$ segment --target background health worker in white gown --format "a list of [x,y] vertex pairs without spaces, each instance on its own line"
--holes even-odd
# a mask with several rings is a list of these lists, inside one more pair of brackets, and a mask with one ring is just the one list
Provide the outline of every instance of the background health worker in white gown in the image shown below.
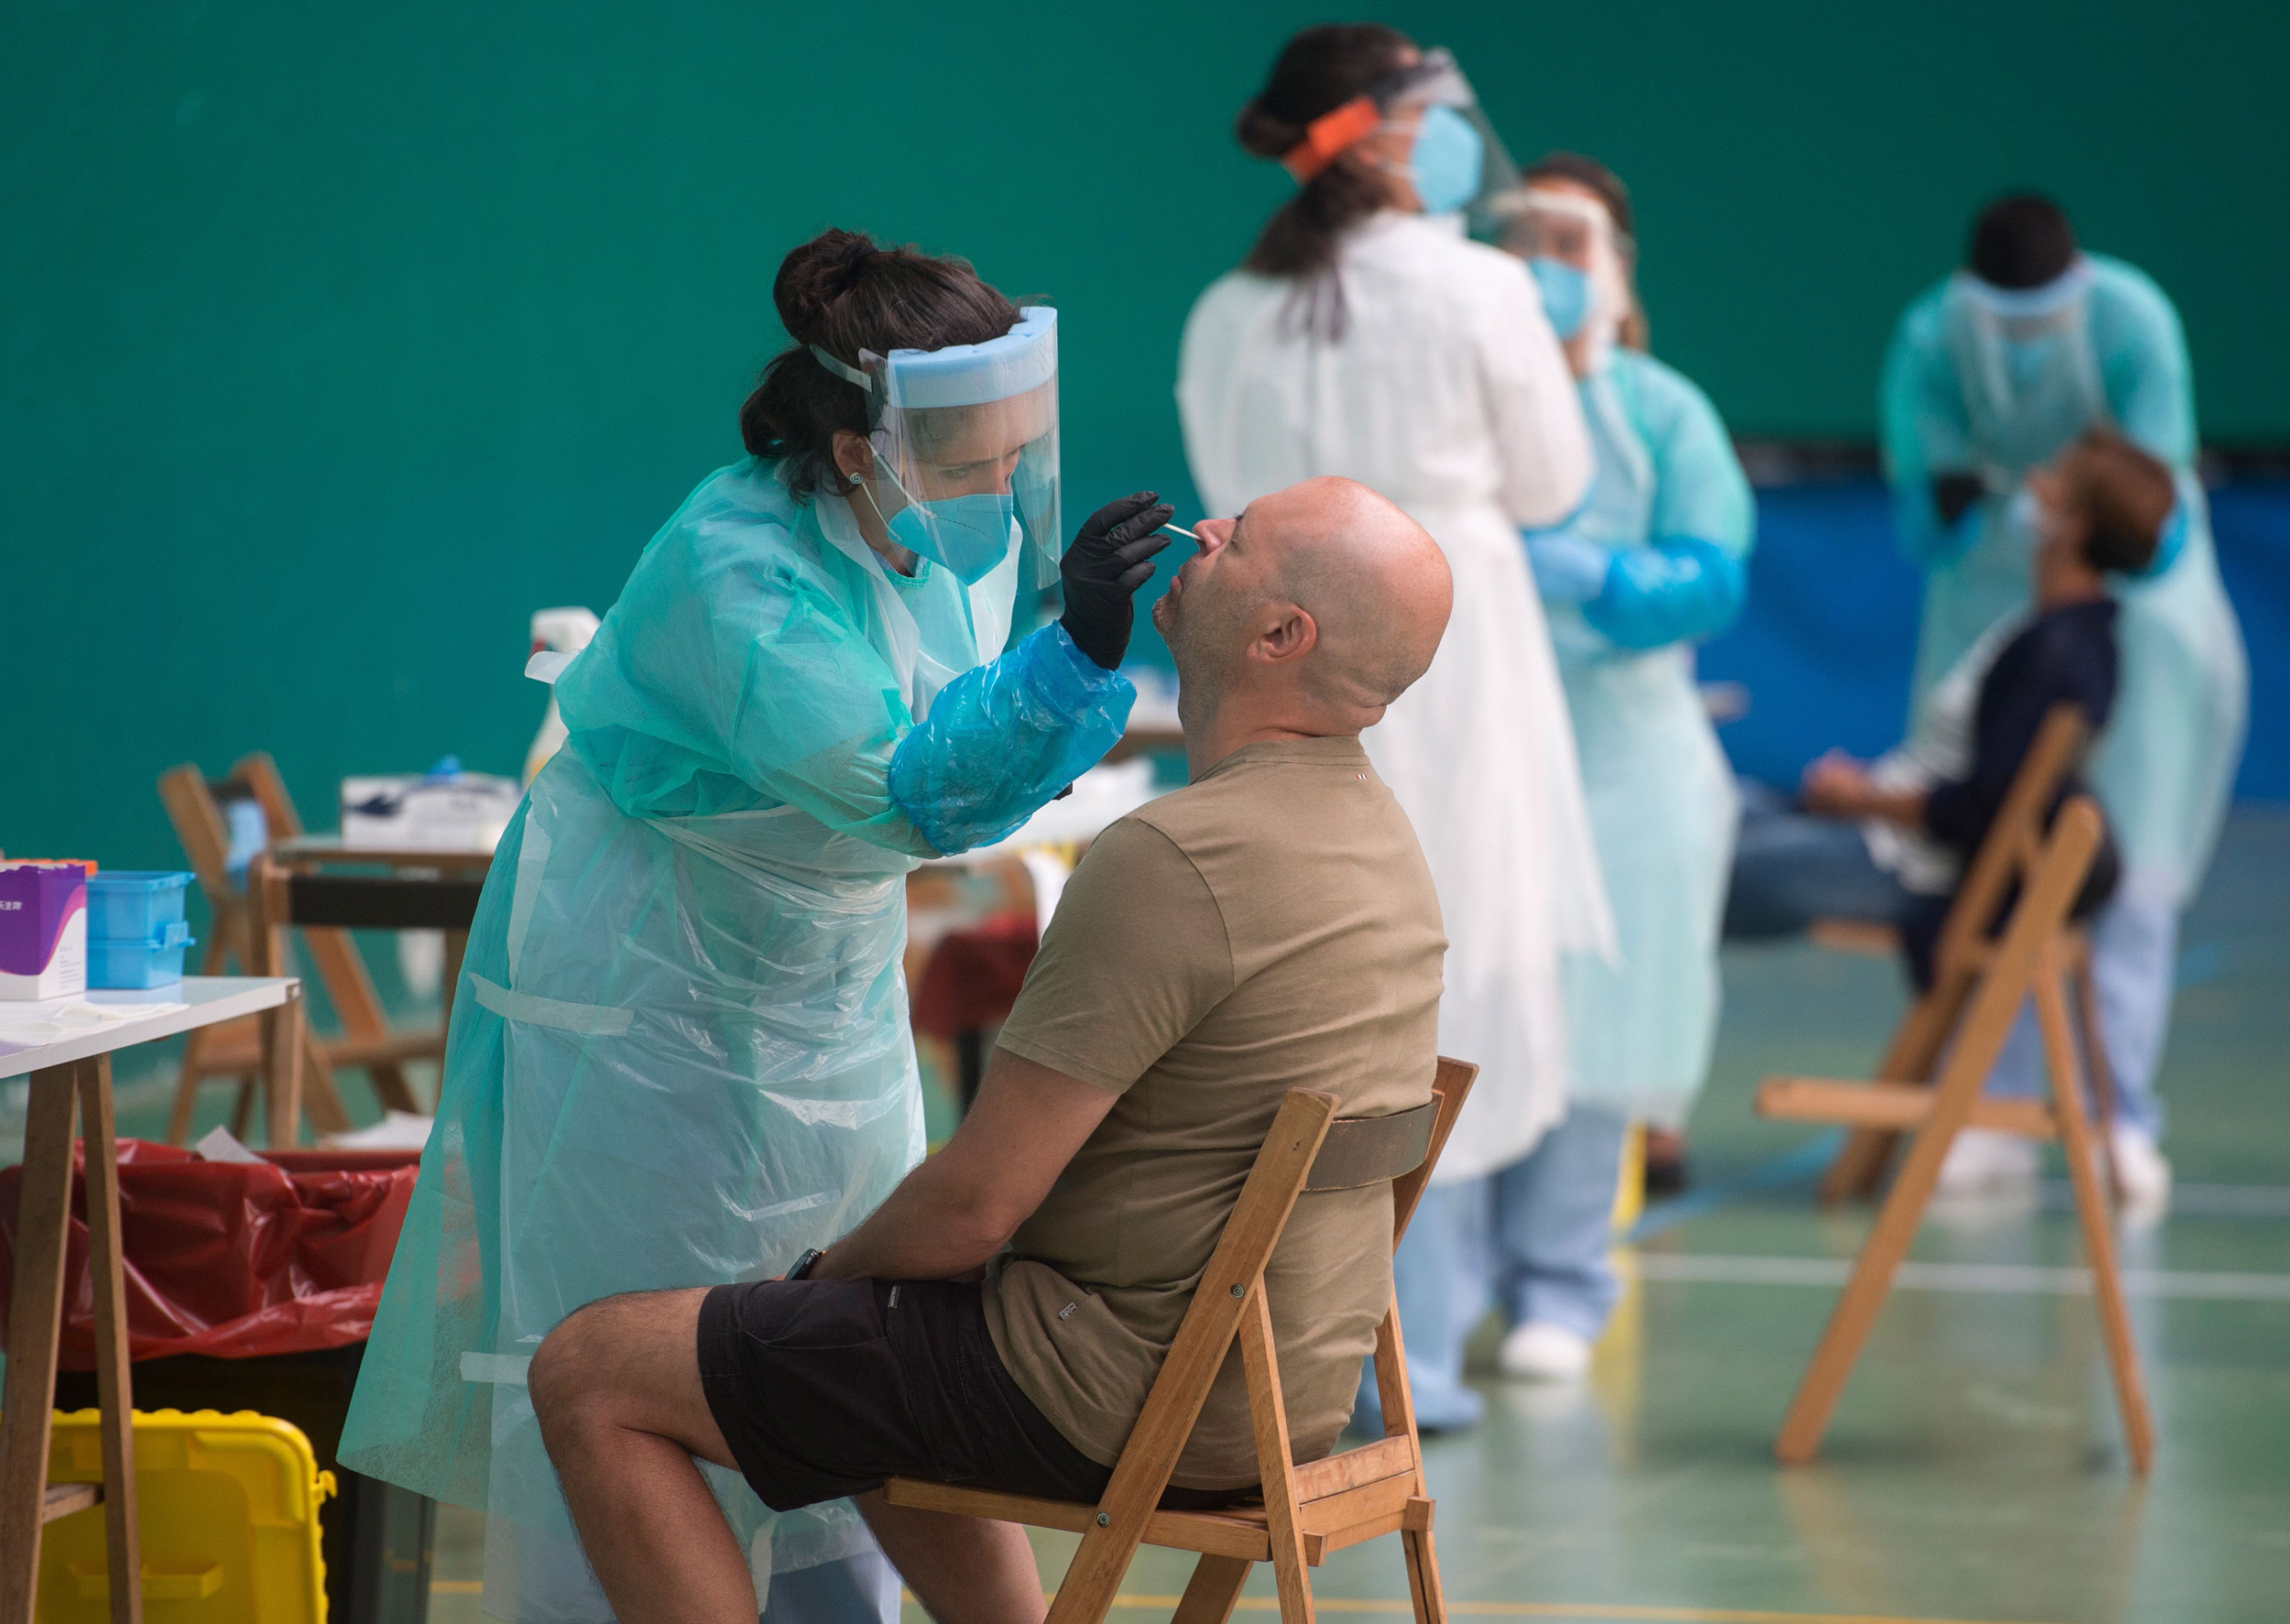
[[[1912,709],[1992,627],[2028,613],[2036,534],[2022,493],[2024,477],[2094,423],[2109,424],[2175,469],[2181,507],[2147,576],[2111,584],[2120,600],[2121,692],[2088,774],[2122,851],[2124,880],[2091,929],[2102,1038],[2118,1099],[2116,1166],[2130,1196],[2155,1199],[2168,1190],[2168,1167],[2156,1151],[2164,1117],[2154,1084],[2169,1022],[2178,919],[2209,863],[2240,759],[2248,707],[2248,670],[2241,632],[2220,582],[2196,459],[2198,448],[2189,362],[2180,321],[2166,294],[2143,272],[2119,260],[2081,252],[2066,216],[2048,199],[2024,194],[1997,199],[1975,221],[1966,266],[1918,298],[1900,320],[1885,365],[1882,393],[1884,452],[1901,544],[1927,572]],[[1970,1184],[1988,1170],[2033,1175],[2030,1142],[1976,1132],[1960,1136],[1944,1181]],[[2033,1095],[2044,1086],[2033,1020],[2023,1019],[1999,1062],[1990,1089]]]
[[[1102,510],[1059,559],[1056,313],[1014,308],[967,267],[831,231],[787,256],[773,295],[793,344],[773,360],[740,420],[752,455],[706,478],[645,549],[616,605],[554,684],[568,739],[532,784],[488,875],[453,1011],[440,1109],[363,1366],[340,1455],[354,1469],[486,1512],[485,1611],[499,1619],[601,1621],[613,1617],[575,1536],[523,1383],[533,1348],[567,1313],[611,1293],[768,1278],[856,1224],[921,1156],[923,1117],[899,957],[905,935],[904,877],[921,859],[998,838],[1057,793],[1118,738],[1134,693],[1116,672],[1163,508],[1146,495]],[[709,1473],[772,1619],[896,1620],[897,1581],[848,1501],[774,1517],[735,1472]],[[1003,652],[1016,594],[1063,577],[1066,616]]]
[[1466,238],[1462,212],[1510,173],[1452,61],[1385,27],[1359,24],[1307,29],[1290,41],[1238,125],[1244,147],[1284,162],[1302,190],[1271,218],[1242,268],[1216,281],[1196,303],[1184,332],[1177,389],[1191,469],[1207,511],[1234,515],[1255,497],[1314,475],[1344,474],[1380,491],[1423,525],[1444,549],[1456,579],[1455,612],[1434,663],[1365,742],[1415,826],[1434,875],[1450,943],[1441,1018],[1442,1050],[1483,1070],[1399,1260],[1398,1287],[1419,1415],[1434,1426],[1474,1420],[1479,1400],[1460,1383],[1461,1323],[1483,1302],[1484,1278],[1457,1265],[1489,1174],[1524,1156],[1565,1108],[1565,1059],[1558,972],[1563,949],[1606,950],[1611,936],[1557,671],[1520,532],[1560,520],[1584,497],[1592,455],[1564,357],[1520,262]]
[[1628,190],[1606,167],[1578,154],[1554,153],[1527,169],[1524,189],[1504,202],[1504,245],[1526,258],[1573,367],[1598,462],[1591,499],[1566,524],[1526,538],[1564,680],[1599,860],[1616,923],[1618,960],[1570,954],[1564,965],[1571,1085],[1567,1115],[1526,1160],[1499,1174],[1491,1234],[1498,1299],[1510,1324],[1499,1362],[1510,1375],[1559,1379],[1582,1373],[1616,1299],[1609,1230],[1629,1119],[1680,1128],[1707,1076],[1719,1008],[1718,940],[1739,807],[1733,777],[1697,690],[1693,646],[1729,627],[1744,602],[1755,505],[1719,416],[1698,387],[1652,356],[1634,283],[1633,221]]

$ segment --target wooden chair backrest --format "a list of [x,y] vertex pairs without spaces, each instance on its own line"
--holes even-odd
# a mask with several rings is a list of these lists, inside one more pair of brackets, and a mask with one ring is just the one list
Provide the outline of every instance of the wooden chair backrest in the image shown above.
[[1953,899],[1936,949],[1936,968],[1958,974],[1985,939],[2012,883],[2023,881],[2039,859],[2045,843],[2045,814],[2080,758],[2089,734],[2080,708],[2065,703],[2054,706],[2045,718]]
[[[1263,1271],[1335,1121],[1336,1097],[1320,1091],[1291,1089],[1273,1123],[1110,1483],[1103,1505],[1129,1489],[1149,1505],[1158,1501],[1237,1332],[1248,1297],[1260,1291]],[[1437,1063],[1424,1152],[1409,1172],[1394,1179],[1395,1249],[1476,1075],[1477,1066],[1442,1057]]]
[[224,817],[203,772],[194,764],[186,763],[161,774],[157,783],[159,796],[208,903],[218,914],[235,904],[238,897],[227,873],[229,834]]

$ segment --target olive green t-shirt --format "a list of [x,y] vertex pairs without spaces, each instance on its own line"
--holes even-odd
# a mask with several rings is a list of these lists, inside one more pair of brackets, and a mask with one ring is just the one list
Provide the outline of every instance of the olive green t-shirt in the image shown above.
[[[1445,939],[1432,879],[1411,825],[1353,736],[1254,744],[1113,825],[1096,841],[1070,880],[998,1043],[1016,1054],[1120,1096],[988,1273],[984,1307],[996,1346],[1015,1382],[1077,1450],[1111,1466],[1134,1424],[1285,1091],[1302,1085],[1336,1094],[1343,1117],[1396,1114],[1431,1098]],[[1361,1364],[1391,1298],[1390,1184],[1303,1195],[1266,1273],[1292,1448],[1301,1462],[1326,1455],[1349,1414]],[[1172,1481],[1199,1489],[1245,1487],[1260,1480],[1238,1350],[1223,1367]]]

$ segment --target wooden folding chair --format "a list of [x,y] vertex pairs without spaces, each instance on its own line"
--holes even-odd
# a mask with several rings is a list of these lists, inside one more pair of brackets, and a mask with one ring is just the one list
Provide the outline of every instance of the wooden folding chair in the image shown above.
[[[420,1110],[404,1074],[404,1061],[442,1058],[443,1030],[397,1031],[388,1025],[369,975],[350,937],[342,930],[315,928],[303,932],[310,957],[344,1029],[341,1038],[320,1039],[303,1024],[305,1098],[314,1125],[322,1132],[339,1132],[351,1126],[333,1081],[336,1069],[364,1069],[384,1106],[410,1113]],[[209,907],[211,921],[200,973],[220,975],[232,960],[245,967],[254,962],[245,897],[227,872],[228,835],[221,799],[251,798],[262,810],[268,839],[274,842],[302,834],[303,825],[271,757],[261,751],[241,758],[219,785],[211,783],[195,765],[186,764],[160,776],[158,789]],[[201,1085],[212,1078],[234,1078],[240,1084],[231,1129],[243,1139],[250,1119],[259,1058],[257,1034],[252,1021],[200,1030],[187,1039],[169,1123],[168,1142],[180,1145],[187,1138]]]
[[[345,941],[348,929],[467,931],[474,921],[484,881],[463,876],[341,876],[299,872],[265,855],[257,856],[248,869],[246,930],[253,975],[285,975],[287,930],[301,929],[307,940],[325,934]],[[386,1031],[376,1040],[348,1034],[327,1046],[340,1064],[372,1066],[379,1058],[406,1059],[409,1037]],[[293,1149],[297,1141],[301,1098],[300,1084],[274,1095],[267,1110],[267,1139],[272,1150]],[[299,1080],[306,1063],[317,1079],[329,1078],[320,1046],[309,1041],[301,1002],[292,1006],[290,1041],[301,1063],[286,1070]],[[422,1041],[442,1054],[442,1038],[417,1033]],[[320,1121],[312,1119],[322,1131],[341,1131]]]
[[[1775,1452],[1785,1465],[1810,1461],[1933,1193],[1942,1162],[1960,1128],[1969,1126],[2062,1139],[2132,1469],[2143,1477],[2152,1461],[2153,1428],[2118,1271],[2108,1199],[2099,1176],[2065,989],[2072,966],[2068,915],[2104,835],[2097,803],[2079,794],[2064,807],[2028,866],[2001,938],[1982,950],[1963,996],[1964,1019],[1933,1042],[1947,1051],[1933,1086],[1883,1080],[1862,1084],[1797,1078],[1769,1078],[1759,1090],[1758,1107],[1763,1115],[1913,1135],[1908,1150],[1783,1422]],[[1982,1099],[1985,1082],[2021,1009],[2034,997],[2050,1084],[2049,1101]]]
[[[1390,1117],[1335,1119],[1336,1097],[1305,1088],[1288,1091],[1102,1499],[1094,1506],[907,1478],[891,1478],[884,1491],[891,1504],[1079,1532],[1084,1537],[1049,1611],[1049,1624],[1100,1624],[1140,1542],[1199,1553],[1200,1557],[1172,1624],[1227,1624],[1253,1563],[1272,1564],[1283,1624],[1309,1624],[1315,1613],[1305,1568],[1321,1564],[1326,1553],[1389,1532],[1401,1534],[1416,1624],[1444,1624],[1446,1616],[1432,1535],[1434,1503],[1426,1492],[1396,1307],[1386,1310],[1373,1355],[1386,1436],[1367,1445],[1299,1466],[1292,1462],[1263,1273],[1300,1193],[1393,1181],[1395,1250],[1477,1073],[1476,1065],[1441,1058],[1430,1104]],[[1262,1482],[1262,1504],[1209,1512],[1159,1510],[1159,1503],[1210,1390],[1235,1340],[1238,1339]]]
[[[1905,1012],[1876,1068],[1879,1080],[1929,1084],[1992,951],[1991,929],[2013,884],[2023,884],[2045,844],[2045,814],[2082,755],[2088,735],[2079,708],[2064,703],[2050,710],[1953,899],[1935,948],[1933,986]],[[1895,1153],[1901,1135],[1892,1128],[1854,1128],[1822,1177],[1818,1193],[1824,1204],[1873,1195]],[[2070,930],[2069,965],[2103,1129],[2113,1114],[2111,1081],[2098,1034],[2096,997],[2089,979],[2088,946],[2080,930]],[[1817,942],[1849,951],[1892,952],[1898,949],[1897,934],[1884,928],[1819,921],[1812,932]]]

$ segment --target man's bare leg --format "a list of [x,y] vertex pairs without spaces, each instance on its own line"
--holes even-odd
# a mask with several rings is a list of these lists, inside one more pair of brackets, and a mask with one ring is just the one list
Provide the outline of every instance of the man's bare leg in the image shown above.
[[621,1624],[755,1624],[759,1610],[747,1559],[692,1457],[696,1455],[734,1469],[736,1465],[709,1411],[697,1368],[697,1324],[703,1288],[610,1297],[571,1314],[543,1343],[529,1371],[529,1391],[588,1558]]
[[879,1490],[858,1498],[856,1501],[881,1547],[936,1624],[1041,1624],[1047,1613],[1040,1575],[1028,1537],[1020,1525],[889,1505]]

